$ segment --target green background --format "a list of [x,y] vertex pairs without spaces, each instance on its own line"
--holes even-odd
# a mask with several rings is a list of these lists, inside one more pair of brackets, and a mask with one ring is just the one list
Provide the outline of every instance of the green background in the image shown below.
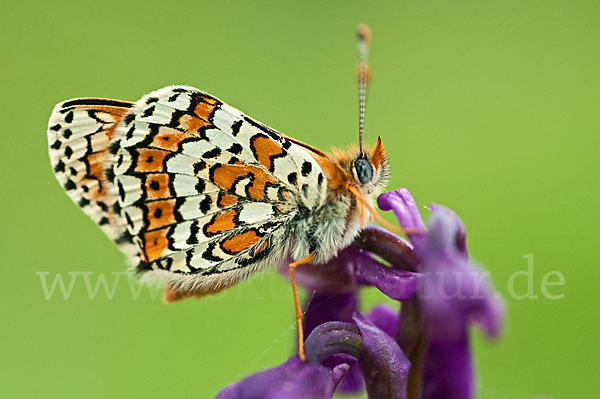
[[[368,101],[366,139],[372,141],[381,134],[392,161],[392,188],[407,187],[422,206],[434,201],[453,208],[467,224],[471,255],[491,271],[495,284],[506,297],[507,315],[503,338],[489,344],[478,331],[473,333],[479,397],[486,398],[559,398],[592,397],[598,390],[598,258],[600,111],[600,3],[596,1],[368,1],[291,2],[109,1],[11,1],[0,4],[1,251],[2,289],[0,293],[0,398],[34,398],[212,397],[220,388],[255,371],[281,363],[289,356],[295,333],[289,285],[272,271],[215,297],[168,305],[146,288],[136,299],[123,275],[112,300],[102,290],[90,300],[80,274],[67,301],[58,291],[46,301],[38,272],[47,272],[50,282],[58,273],[91,272],[92,284],[104,272],[112,283],[115,273],[125,271],[123,255],[66,196],[52,174],[47,154],[46,127],[52,107],[60,101],[82,95],[135,101],[144,94],[170,84],[189,84],[206,90],[277,130],[324,149],[356,142],[357,114],[355,26],[366,21],[374,31],[370,60],[375,74]],[[514,272],[527,270],[526,254],[533,254],[533,287],[537,300],[510,297],[507,283]],[[565,285],[549,287],[550,294],[565,296],[554,301],[542,296],[541,281],[550,270],[564,274]],[[376,291],[363,295],[366,308],[383,299]],[[528,291],[523,275],[514,283],[517,294]]]

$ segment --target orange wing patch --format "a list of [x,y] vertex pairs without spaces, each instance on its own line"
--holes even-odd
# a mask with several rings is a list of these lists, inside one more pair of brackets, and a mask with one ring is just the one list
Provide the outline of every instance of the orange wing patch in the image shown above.
[[172,196],[169,186],[170,182],[170,178],[169,174],[163,173],[158,173],[156,174],[152,174],[147,177],[145,184],[145,190],[148,200],[152,201],[153,200],[168,198]]
[[235,254],[243,251],[249,248],[258,242],[263,236],[259,235],[255,230],[251,230],[246,232],[236,235],[224,241],[221,245],[222,249],[228,253]]
[[260,201],[264,200],[265,194],[266,184],[269,183],[274,185],[278,184],[278,180],[274,177],[257,166],[236,164],[238,165],[223,164],[215,166],[211,170],[213,183],[225,190],[231,190],[238,179],[248,176],[251,176],[253,179],[249,188],[248,187],[248,192],[251,198]]
[[192,133],[197,133],[202,129],[211,126],[211,118],[217,106],[217,100],[204,96],[200,96],[196,105],[193,110],[194,116],[187,114],[180,116],[178,120],[181,128]]
[[148,230],[154,230],[172,224],[176,222],[174,212],[176,201],[174,198],[169,200],[160,200],[146,203],[148,227]]
[[181,127],[186,130],[193,133],[199,133],[200,129],[205,128],[211,125],[211,123],[202,119],[186,114],[181,116],[178,121]]
[[165,253],[168,248],[169,241],[168,240],[167,235],[170,229],[169,226],[165,228],[145,233],[142,240],[143,248],[141,252],[141,257],[144,262],[151,262],[160,257]]
[[238,213],[234,210],[229,210],[224,212],[217,214],[210,223],[206,225],[204,231],[207,237],[209,236],[224,232],[235,228],[236,225],[234,220]]
[[220,192],[217,203],[219,206],[225,208],[233,206],[237,204],[240,197],[230,194]]
[[194,110],[194,114],[195,114],[200,118],[208,122],[210,120],[210,116],[211,116],[215,109],[215,105],[214,104],[210,104],[203,102],[199,102],[196,106]]
[[161,150],[152,149],[146,148],[136,148],[138,156],[136,165],[134,170],[137,172],[162,172],[164,167],[164,159],[168,152]]
[[[101,200],[100,196],[103,195],[104,175],[106,168],[106,162],[108,147],[105,147],[96,152],[88,153],[83,160],[87,165],[88,173],[82,179],[81,186],[88,188],[84,195],[88,199],[92,199]],[[105,119],[112,122],[111,126],[104,130],[94,134],[101,135],[105,135],[106,139],[102,141],[108,144],[111,138],[114,136],[117,123],[115,123],[127,113],[128,108],[113,107],[107,106],[98,106],[93,108],[94,116],[103,120]],[[79,106],[75,106],[74,109],[81,108],[85,109],[88,107]],[[92,190],[93,186],[96,190]]]
[[197,137],[186,132],[184,132],[167,127],[161,126],[158,131],[150,145],[152,147],[169,151],[176,152],[179,150],[179,144],[183,141],[187,139],[191,139]]
[[85,185],[89,188],[89,187],[94,185],[93,181],[95,180],[97,183],[97,187],[96,191],[88,191],[86,196],[89,199],[93,198],[102,194],[103,189],[102,187],[104,178],[106,155],[106,151],[100,151],[102,152],[93,153],[88,155],[86,160],[88,165],[88,173],[83,180],[86,181],[90,181],[91,184]]
[[284,152],[282,148],[278,145],[271,139],[267,137],[263,136],[255,136],[251,141],[251,148],[257,160],[268,170],[273,171],[273,162],[272,157],[280,155]]

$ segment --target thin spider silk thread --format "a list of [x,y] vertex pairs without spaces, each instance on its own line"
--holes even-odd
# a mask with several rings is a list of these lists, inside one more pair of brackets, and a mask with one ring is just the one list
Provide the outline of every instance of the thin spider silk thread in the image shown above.
[[[260,354],[252,358],[252,361],[248,364],[248,368],[254,365],[263,358],[264,358],[267,353],[271,351],[276,344],[285,336],[289,335],[290,331],[294,330],[296,326],[296,322],[294,322],[286,328],[273,340],[271,344],[266,347]],[[314,298],[316,291],[312,290],[311,294],[308,300],[306,306],[306,310],[308,307]],[[242,372],[238,372],[235,378],[236,380],[241,378],[246,373]],[[306,311],[304,311],[303,316],[305,315]]]

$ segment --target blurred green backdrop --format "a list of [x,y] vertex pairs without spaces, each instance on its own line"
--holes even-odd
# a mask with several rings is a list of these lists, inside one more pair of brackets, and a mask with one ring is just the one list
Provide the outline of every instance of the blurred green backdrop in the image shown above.
[[[40,398],[211,397],[222,387],[260,369],[280,363],[288,357],[295,334],[290,287],[272,271],[215,297],[168,305],[146,288],[136,297],[123,275],[111,300],[101,287],[94,300],[87,295],[83,274],[78,274],[68,301],[58,290],[47,301],[42,284],[45,271],[49,283],[61,272],[68,284],[73,272],[87,272],[93,286],[102,272],[110,282],[125,269],[123,255],[67,197],[52,174],[47,154],[46,124],[54,104],[79,95],[133,100],[168,84],[188,84],[207,90],[259,120],[291,136],[325,149],[356,141],[357,112],[355,26],[366,21],[373,30],[371,59],[374,75],[367,109],[366,136],[371,141],[381,134],[390,154],[393,175],[391,187],[408,187],[422,206],[434,201],[452,207],[467,223],[471,256],[485,265],[508,302],[505,335],[494,345],[473,332],[480,398],[558,398],[591,397],[597,390],[598,328],[598,258],[600,111],[600,3],[596,1],[517,0],[495,1],[366,1],[291,2],[107,1],[4,1],[0,6],[0,61],[1,205],[2,289],[0,293],[0,398]],[[512,299],[507,286],[511,275],[527,269],[527,254],[533,254],[533,287],[538,299]],[[542,295],[541,280],[550,271],[562,272],[566,284],[547,289],[563,299],[550,300]],[[367,308],[383,298],[371,290],[363,297]],[[515,292],[527,292],[525,277],[516,278]]]

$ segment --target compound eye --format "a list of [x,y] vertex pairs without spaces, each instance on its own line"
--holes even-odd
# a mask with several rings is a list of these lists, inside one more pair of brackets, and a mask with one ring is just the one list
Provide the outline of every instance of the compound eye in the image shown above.
[[373,176],[373,169],[371,165],[367,159],[363,158],[357,158],[354,163],[354,168],[357,176],[359,180],[362,184],[367,184],[372,180]]

